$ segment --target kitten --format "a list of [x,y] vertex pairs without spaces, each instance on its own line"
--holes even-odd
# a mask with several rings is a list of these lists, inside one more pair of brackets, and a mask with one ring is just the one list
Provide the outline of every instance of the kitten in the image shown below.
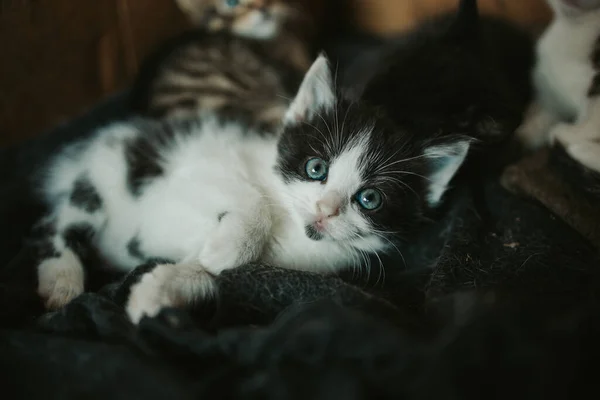
[[285,114],[281,137],[257,135],[236,120],[224,121],[208,113],[193,121],[177,120],[154,121],[142,120],[116,123],[98,131],[92,139],[71,146],[55,158],[47,173],[43,193],[53,211],[44,222],[50,234],[44,244],[46,256],[38,266],[39,293],[48,308],[59,308],[84,291],[84,269],[71,238],[71,231],[84,229],[108,264],[125,272],[148,260],[159,258],[173,260],[146,273],[132,288],[126,309],[134,323],[144,315],[155,316],[163,306],[183,306],[214,293],[213,275],[258,260],[285,268],[329,273],[363,263],[367,256],[393,250],[400,240],[408,239],[426,211],[440,204],[450,181],[466,157],[470,141],[455,137],[415,139],[410,132],[398,131],[392,122],[365,104],[351,102],[336,92],[328,60],[322,55],[312,65]]
[[399,126],[413,132],[462,133],[479,139],[479,144],[497,144],[507,139],[521,123],[523,111],[531,100],[531,82],[529,71],[533,64],[533,42],[527,33],[509,22],[496,18],[479,16],[476,0],[463,0],[459,2],[459,14],[446,14],[424,22],[419,28],[382,47],[365,62],[360,61],[349,67],[346,78],[352,95],[371,104],[383,107]]
[[201,110],[208,110],[237,115],[244,115],[254,122],[270,131],[278,130],[283,115],[311,62],[309,45],[313,29],[308,13],[294,2],[275,0],[178,0],[179,4],[192,18],[200,31],[188,33],[168,44],[143,66],[133,91],[133,109],[139,113],[156,117],[187,116]]
[[537,92],[537,98],[530,108],[525,123],[517,130],[517,137],[524,146],[530,149],[538,148],[556,141],[564,146],[569,155],[588,168],[600,172],[600,0],[548,0],[555,14],[554,20],[539,40],[537,47],[538,60],[534,72],[534,79]]

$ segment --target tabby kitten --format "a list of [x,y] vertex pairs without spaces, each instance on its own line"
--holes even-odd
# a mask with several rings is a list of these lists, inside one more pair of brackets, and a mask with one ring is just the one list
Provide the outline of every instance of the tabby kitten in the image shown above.
[[421,221],[423,212],[440,204],[449,183],[466,157],[470,141],[457,137],[436,138],[428,136],[416,141],[410,132],[398,131],[391,121],[368,106],[351,102],[335,91],[331,69],[323,55],[314,62],[284,116],[281,136],[255,134],[237,120],[222,121],[213,114],[205,114],[194,120],[136,120],[114,124],[98,131],[93,138],[65,149],[49,166],[42,194],[53,211],[43,223],[48,227],[43,245],[45,256],[38,268],[38,292],[50,309],[62,306],[84,291],[84,268],[72,239],[73,230],[84,230],[107,264],[126,272],[149,260],[159,258],[174,261],[155,267],[132,286],[126,309],[134,323],[144,315],[155,316],[162,307],[183,306],[215,293],[213,276],[256,260],[286,268],[320,272],[335,272],[353,265],[360,267],[367,256],[395,249],[399,240],[409,238]]
[[186,34],[170,43],[143,67],[133,92],[133,107],[135,111],[155,117],[184,116],[193,114],[200,110],[216,111],[225,114],[243,115],[253,122],[270,131],[276,130],[311,61],[309,45],[313,29],[309,15],[293,1],[269,0],[178,0],[179,5],[187,12],[200,30]]
[[517,132],[517,136],[526,148],[533,149],[555,142],[560,143],[571,157],[590,169],[600,172],[600,0],[547,0],[554,10],[555,18],[538,42],[537,51],[538,58],[534,73],[537,97],[530,109],[526,121]]

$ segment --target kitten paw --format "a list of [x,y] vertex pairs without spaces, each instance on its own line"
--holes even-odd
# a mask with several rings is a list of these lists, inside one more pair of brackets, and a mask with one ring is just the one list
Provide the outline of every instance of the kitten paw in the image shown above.
[[549,140],[548,133],[551,127],[555,124],[556,120],[554,116],[535,103],[527,110],[527,111],[523,124],[516,129],[515,134],[515,138],[526,150],[535,150],[547,145]]
[[552,128],[549,132],[549,144],[553,145],[559,143],[564,146],[568,146],[569,144],[580,140],[573,125],[568,124],[564,123],[559,123]]
[[600,173],[600,143],[590,142],[581,142],[569,145],[566,148],[567,153],[575,160],[585,167],[589,169]]
[[38,295],[42,298],[47,309],[54,310],[59,309],[84,292],[84,270],[77,256],[70,250],[66,248],[59,257],[44,260],[38,267]]
[[157,266],[151,271],[143,275],[140,281],[131,287],[126,306],[126,311],[131,321],[137,325],[144,316],[153,317],[159,314],[162,309],[173,307],[184,307],[211,297],[216,294],[216,286],[212,276],[198,265],[192,264],[164,264]]
[[572,124],[560,123],[552,128],[549,134],[551,144],[558,142],[567,147],[570,145],[586,142],[593,142],[600,139],[600,129],[589,124]]

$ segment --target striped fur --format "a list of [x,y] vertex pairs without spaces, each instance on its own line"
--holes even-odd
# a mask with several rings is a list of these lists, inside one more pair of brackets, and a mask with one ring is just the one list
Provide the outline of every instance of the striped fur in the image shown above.
[[277,130],[287,107],[311,61],[306,33],[310,28],[305,15],[284,1],[241,1],[238,6],[228,8],[224,1],[203,1],[179,0],[180,5],[203,30],[184,35],[171,43],[147,65],[140,75],[134,93],[134,109],[142,114],[158,117],[187,116],[201,110],[207,110],[226,115],[240,115],[269,131]]

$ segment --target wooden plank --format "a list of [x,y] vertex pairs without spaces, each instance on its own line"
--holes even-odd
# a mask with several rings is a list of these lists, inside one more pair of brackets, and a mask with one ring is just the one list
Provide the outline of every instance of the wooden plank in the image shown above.
[[[356,25],[369,32],[383,36],[397,34],[411,28],[420,21],[433,15],[452,10],[457,7],[458,0],[352,0],[353,18]],[[550,10],[544,0],[479,0],[479,5],[482,13],[501,16],[512,20],[532,31],[537,32],[547,24],[551,16]]]
[[104,94],[99,76],[97,47],[107,35],[115,35],[117,16],[113,0],[107,0],[87,2],[83,8],[79,1],[65,0],[39,0],[33,3],[24,3],[18,8],[5,9],[0,17],[0,51],[4,59],[0,66],[0,132],[3,142],[14,142],[31,136],[78,112],[95,101]]
[[35,135],[81,112],[108,94],[127,86],[137,71],[137,61],[169,36],[185,28],[185,24],[172,0],[97,0],[82,2],[75,0],[21,0],[17,2],[2,0],[0,18],[0,52],[3,60],[0,64],[0,144],[14,143]]

